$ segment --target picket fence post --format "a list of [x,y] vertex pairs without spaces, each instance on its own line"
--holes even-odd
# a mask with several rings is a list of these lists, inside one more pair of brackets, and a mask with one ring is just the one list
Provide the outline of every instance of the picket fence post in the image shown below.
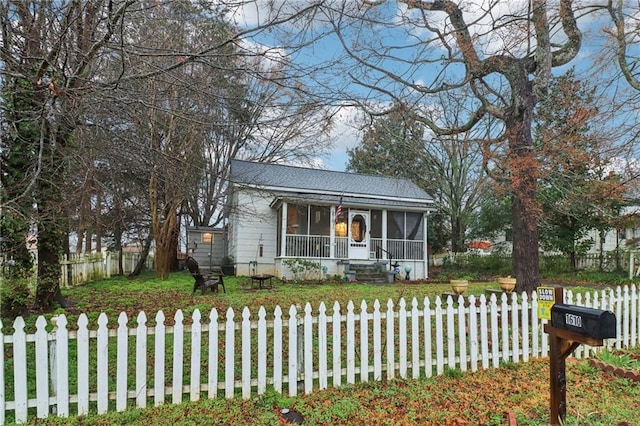
[[288,388],[289,396],[297,396],[298,355],[298,336],[297,338],[298,330],[297,311],[295,306],[291,304],[289,311],[289,328],[288,351]]
[[127,325],[128,319],[126,313],[121,312],[118,318],[116,360],[116,411],[120,412],[125,410],[127,408],[128,380],[128,330]]
[[145,312],[140,312],[137,318],[136,339],[136,351],[135,374],[135,384],[136,406],[138,408],[146,408],[147,392],[147,335],[147,318]]
[[347,348],[346,356],[347,370],[347,383],[351,384],[355,383],[355,324],[354,305],[352,301],[348,301],[347,307],[346,330],[347,334],[346,338],[347,340],[346,344]]
[[108,327],[107,329],[108,318],[105,313],[101,313],[98,318],[97,342],[96,346],[97,354],[97,364],[96,368],[97,372],[97,413],[102,414],[106,413],[108,409],[109,398],[108,389],[108,382],[109,378],[108,367]]
[[77,348],[77,362],[78,404],[78,415],[85,415],[89,414],[90,399],[89,392],[89,341],[88,318],[86,314],[82,313],[78,319],[78,327],[76,344]]
[[183,371],[184,343],[184,316],[181,309],[176,311],[174,318],[173,349],[173,368],[172,383],[171,387],[172,391],[172,403],[182,403]]
[[373,360],[374,364],[373,377],[374,382],[382,380],[382,359],[381,322],[380,303],[378,299],[375,299],[374,303],[373,318]]
[[249,399],[251,395],[251,333],[250,312],[247,306],[242,310],[241,355],[241,359],[242,371],[241,375],[242,383],[242,395],[243,399]]
[[217,397],[218,389],[219,357],[219,339],[218,314],[217,309],[213,308],[209,315],[209,348],[208,371],[208,398],[212,399]]
[[469,321],[468,332],[469,342],[470,364],[471,371],[478,371],[478,331],[477,312],[476,299],[474,295],[470,295],[468,300],[469,302]]
[[190,388],[190,401],[198,401],[200,398],[200,388],[201,362],[201,349],[202,333],[201,314],[199,309],[195,309],[192,315],[191,342]]
[[273,340],[274,344],[273,363],[273,384],[275,391],[281,394],[283,390],[282,386],[283,382],[283,366],[282,362],[283,356],[283,348],[282,344],[283,340],[283,335],[282,330],[283,326],[282,311],[279,305],[275,307],[274,314],[274,323]]
[[312,309],[311,305],[308,301],[305,306],[304,325],[304,348],[299,348],[303,350],[304,368],[304,390],[305,394],[311,393],[313,389],[313,374],[314,370],[313,359],[313,332],[312,328],[313,324]]
[[433,372],[433,368],[432,347],[432,331],[431,318],[430,299],[427,297],[425,297],[423,302],[424,308],[423,314],[424,332],[424,342],[425,364],[425,373],[426,377],[432,377]]
[[386,333],[387,341],[386,339],[387,353],[387,379],[390,380],[395,377],[395,336],[394,313],[394,306],[393,302],[390,298],[387,303],[386,320]]
[[332,327],[333,337],[332,341],[333,347],[333,367],[332,365],[333,383],[333,387],[340,387],[342,379],[342,360],[341,362],[342,355],[341,332],[342,325],[341,324],[341,315],[339,302],[335,301],[333,306]]
[[318,321],[318,386],[320,390],[326,389],[328,387],[327,364],[327,355],[328,351],[327,342],[327,324],[326,307],[323,301],[319,304]]
[[37,410],[36,414],[38,418],[46,418],[49,414],[49,391],[48,340],[48,335],[46,330],[47,322],[44,316],[40,316],[36,321],[35,345],[36,361],[35,365],[36,371],[36,398]]
[[27,370],[27,354],[26,345],[27,337],[24,330],[25,324],[23,317],[17,317],[13,325],[14,330],[13,339],[14,378],[14,383],[15,419],[17,423],[22,423],[27,421],[28,417]]
[[155,329],[154,366],[154,406],[159,406],[164,404],[165,398],[165,366],[166,362],[165,355],[165,334],[166,330],[165,321],[165,316],[162,310],[157,312],[155,319],[156,323]]
[[234,354],[235,342],[235,332],[234,313],[233,309],[229,307],[226,314],[225,335],[225,397],[229,399],[233,398],[235,389],[235,368],[234,364],[235,360]]
[[362,300],[360,308],[360,380],[363,382],[368,382],[368,319],[367,304],[365,300]]
[[399,333],[398,331],[399,363],[399,375],[402,379],[406,379],[407,375],[407,319],[406,302],[404,298],[400,298],[398,309],[399,310],[398,325]]
[[420,375],[420,358],[419,335],[418,302],[415,296],[412,300],[411,320],[412,332],[412,378],[417,379]]
[[258,377],[257,394],[261,395],[266,392],[267,374],[267,361],[268,363],[267,354],[267,333],[266,310],[262,305],[258,312],[258,327],[257,331],[258,335],[258,346],[257,350],[258,364],[258,372],[257,370]]

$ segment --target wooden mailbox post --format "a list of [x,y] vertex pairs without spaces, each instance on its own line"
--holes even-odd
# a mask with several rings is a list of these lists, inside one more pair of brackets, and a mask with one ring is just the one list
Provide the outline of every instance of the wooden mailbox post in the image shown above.
[[[566,357],[581,344],[592,346],[603,346],[603,339],[616,337],[616,321],[615,316],[612,312],[560,303],[555,303],[551,309],[551,323],[545,324],[544,331],[549,334],[550,354],[550,425],[559,425],[565,421],[566,417]],[[563,302],[563,287],[555,287],[555,300]]]

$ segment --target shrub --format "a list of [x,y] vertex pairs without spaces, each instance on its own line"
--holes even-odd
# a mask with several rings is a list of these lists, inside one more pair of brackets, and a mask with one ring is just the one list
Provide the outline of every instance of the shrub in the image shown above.
[[10,318],[14,319],[18,316],[22,315],[26,312],[29,305],[31,296],[27,282],[25,280],[15,279],[4,279],[4,282],[0,289],[0,298],[1,316],[4,318]]
[[294,281],[299,282],[301,279],[306,280],[310,278],[312,271],[314,274],[320,272],[320,263],[308,259],[294,258],[291,258],[283,260],[283,264],[286,265],[293,275]]

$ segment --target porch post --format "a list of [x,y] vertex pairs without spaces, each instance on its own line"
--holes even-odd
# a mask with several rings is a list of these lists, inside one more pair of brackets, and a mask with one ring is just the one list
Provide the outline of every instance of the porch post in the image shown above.
[[287,242],[286,238],[287,228],[287,214],[288,204],[285,200],[282,203],[282,208],[281,239],[281,243],[282,241],[281,248],[280,257],[285,257],[286,253],[286,248]]
[[424,250],[423,257],[425,276],[425,278],[429,278],[429,266],[428,249],[428,245],[427,241],[428,233],[427,229],[428,225],[428,220],[429,212],[426,212],[423,217],[424,217],[423,232]]
[[382,257],[383,261],[388,259],[387,254],[388,247],[387,246],[387,209],[383,209],[382,212],[382,248],[384,249],[382,252]]
[[[333,219],[329,222],[331,222],[330,227],[330,250],[329,257],[331,258],[335,258],[335,246],[336,242],[335,237],[335,219]],[[330,218],[335,218],[335,213],[336,207],[331,205],[330,210]]]

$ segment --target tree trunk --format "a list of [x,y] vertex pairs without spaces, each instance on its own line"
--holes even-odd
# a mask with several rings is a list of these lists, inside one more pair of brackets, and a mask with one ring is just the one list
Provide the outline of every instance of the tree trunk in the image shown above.
[[513,106],[505,122],[509,145],[510,185],[514,195],[512,205],[513,249],[513,271],[517,281],[516,291],[532,293],[539,284],[539,264],[537,219],[538,215],[537,192],[538,164],[532,150],[532,139],[531,130],[535,100],[532,85],[523,77],[517,85],[512,84],[512,88],[520,90],[514,96]]
[[452,252],[462,252],[464,246],[462,236],[460,218],[458,217],[452,217],[451,224],[451,236]]
[[[141,255],[137,264],[135,268],[129,275],[130,279],[132,277],[139,276],[143,269],[144,269],[150,248],[152,239],[154,238],[150,234],[145,242]],[[120,265],[122,265],[122,249],[120,252]]]

